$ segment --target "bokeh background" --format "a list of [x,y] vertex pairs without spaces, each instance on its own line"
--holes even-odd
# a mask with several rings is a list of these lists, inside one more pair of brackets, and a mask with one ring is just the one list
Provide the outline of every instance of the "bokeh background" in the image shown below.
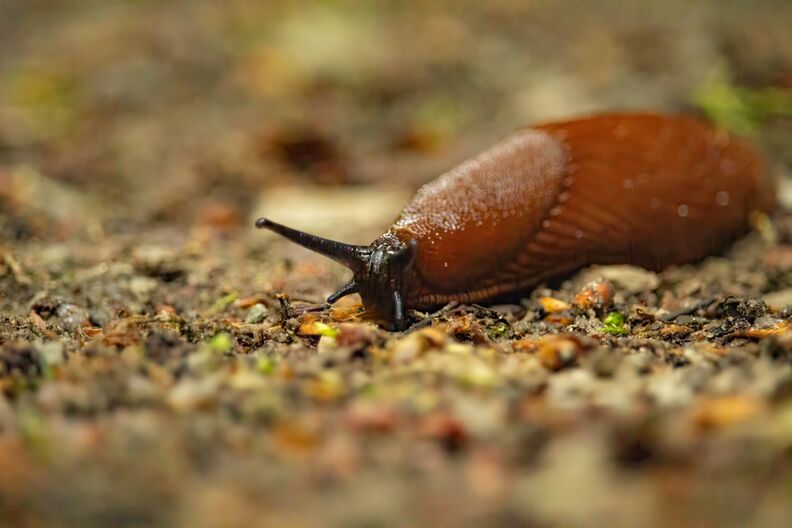
[[[538,291],[521,305],[456,315],[412,337],[391,334],[356,321],[354,298],[316,323],[295,310],[320,302],[347,277],[340,267],[251,227],[258,214],[349,243],[368,243],[389,224],[417,187],[524,125],[602,111],[635,109],[693,113],[749,138],[765,150],[782,180],[792,168],[792,8],[790,0],[484,1],[0,0],[0,526],[481,526],[789,525],[792,423],[789,321],[792,303],[792,247],[754,234],[728,257],[658,275],[634,269],[617,285],[618,308],[652,339],[607,336],[597,314],[577,315],[576,337],[551,341],[545,362],[537,361],[532,339],[561,332],[540,306],[539,297],[574,299],[576,284]],[[572,363],[554,364],[556,347],[573,354]],[[686,318],[667,325],[658,318],[673,311]]]
[[[642,109],[691,112],[708,116],[741,133],[753,135],[779,161],[789,166],[792,75],[792,12],[787,1],[566,2],[500,0],[493,2],[364,2],[322,1],[136,2],[5,0],[0,6],[0,199],[4,209],[15,208],[15,219],[0,218],[0,228],[6,236],[65,235],[90,226],[113,229],[158,223],[244,227],[257,208],[283,204],[286,214],[332,187],[376,183],[404,189],[404,194],[522,125],[607,110]],[[384,207],[388,222],[398,210],[398,203]]]

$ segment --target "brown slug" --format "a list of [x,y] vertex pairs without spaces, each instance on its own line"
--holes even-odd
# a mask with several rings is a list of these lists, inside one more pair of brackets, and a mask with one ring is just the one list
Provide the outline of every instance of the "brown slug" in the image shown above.
[[692,117],[633,113],[615,113],[521,129],[489,150],[423,186],[389,230],[367,246],[350,245],[307,234],[260,217],[255,223],[351,268],[354,278],[328,298],[329,303],[357,291],[367,310],[394,329],[404,329],[406,308],[426,309],[453,301],[464,303],[484,301],[522,292],[545,280],[565,275],[591,264],[632,264],[654,270],[699,259],[722,250],[747,228],[747,218],[752,211],[770,211],[774,205],[774,189],[762,156],[749,144]]

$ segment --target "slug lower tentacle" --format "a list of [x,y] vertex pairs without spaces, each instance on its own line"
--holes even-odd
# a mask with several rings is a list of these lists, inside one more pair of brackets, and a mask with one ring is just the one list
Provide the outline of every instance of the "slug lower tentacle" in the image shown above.
[[626,113],[601,115],[568,122],[547,124],[517,132],[484,153],[422,187],[391,228],[368,246],[356,246],[328,240],[288,228],[262,218],[255,223],[347,266],[353,271],[353,279],[327,299],[331,303],[350,293],[359,292],[368,311],[392,328],[403,329],[406,308],[428,308],[450,302],[478,302],[524,291],[547,279],[564,275],[591,264],[627,263],[657,270],[721,251],[747,228],[747,218],[752,211],[770,212],[774,206],[774,188],[763,157],[751,145],[692,117]]

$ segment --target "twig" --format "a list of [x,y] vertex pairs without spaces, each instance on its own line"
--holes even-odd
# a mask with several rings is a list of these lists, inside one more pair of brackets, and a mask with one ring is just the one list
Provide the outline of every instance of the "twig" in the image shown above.
[[666,322],[670,322],[681,316],[686,315],[690,315],[698,310],[709,306],[716,301],[717,297],[711,297],[698,302],[688,307],[682,309],[675,312],[670,313],[660,318],[661,321]]
[[4,261],[11,271],[16,281],[20,284],[24,285],[28,285],[32,284],[32,281],[28,275],[23,271],[22,267],[18,261],[14,258],[12,254],[6,253],[4,256]]
[[414,331],[425,327],[430,325],[434,318],[444,315],[455,308],[459,306],[459,303],[455,301],[451,301],[442,308],[433,313],[428,315],[411,326],[404,333],[410,333]]
[[330,305],[326,303],[321,304],[317,304],[299,305],[292,304],[291,307],[293,311],[294,316],[298,316],[302,314],[302,313],[322,311],[330,308]]

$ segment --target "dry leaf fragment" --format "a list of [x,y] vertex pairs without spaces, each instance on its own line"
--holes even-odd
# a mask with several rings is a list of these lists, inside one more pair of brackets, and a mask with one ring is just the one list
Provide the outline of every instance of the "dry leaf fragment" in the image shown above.
[[614,291],[610,282],[606,280],[596,280],[584,286],[576,296],[574,302],[575,306],[582,310],[587,310],[592,309],[600,311],[605,311],[610,307],[613,300]]
[[550,297],[542,297],[539,301],[544,311],[550,314],[556,313],[568,310],[572,307],[570,304],[562,300]]
[[697,426],[703,429],[714,429],[728,427],[752,418],[766,411],[766,403],[755,396],[743,395],[733,395],[709,399],[699,402],[692,411],[692,419]]

